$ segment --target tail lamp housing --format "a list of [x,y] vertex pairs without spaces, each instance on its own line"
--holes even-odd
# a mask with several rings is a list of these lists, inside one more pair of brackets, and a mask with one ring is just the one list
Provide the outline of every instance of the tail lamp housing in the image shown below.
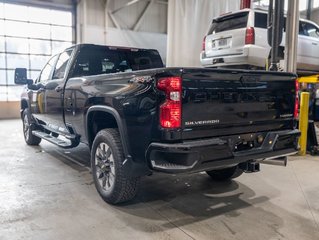
[[206,45],[206,36],[204,36],[202,43],[202,51],[205,51]]
[[160,123],[161,127],[166,128],[181,128],[181,101],[182,83],[182,79],[179,77],[166,77],[164,78],[160,78],[157,83],[157,88],[162,91],[164,91],[166,97],[164,103],[160,105],[160,110],[159,115]]
[[255,44],[255,31],[253,27],[248,27],[247,29],[246,27],[245,40],[245,44]]

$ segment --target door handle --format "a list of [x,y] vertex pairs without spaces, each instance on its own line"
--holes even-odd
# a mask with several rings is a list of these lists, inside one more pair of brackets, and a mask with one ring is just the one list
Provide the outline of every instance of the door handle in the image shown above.
[[312,42],[312,45],[318,45],[318,43]]
[[55,89],[56,92],[61,92],[62,91],[62,87],[61,86],[57,86]]

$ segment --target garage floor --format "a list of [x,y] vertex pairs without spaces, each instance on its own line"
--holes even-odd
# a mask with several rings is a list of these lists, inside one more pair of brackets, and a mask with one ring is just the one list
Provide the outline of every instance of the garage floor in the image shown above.
[[101,199],[95,190],[89,170],[85,162],[89,157],[88,147],[84,146],[65,151],[45,142],[41,143],[39,147],[29,147],[24,142],[22,134],[22,123],[18,120],[0,121],[0,240],[27,239],[38,240],[49,239],[91,239],[233,239],[294,239],[298,240],[319,239],[319,157],[290,157],[289,167],[262,165],[262,172],[255,174],[245,174],[234,181],[225,183],[214,183],[206,174],[182,175],[175,176],[158,174],[145,178],[137,197],[133,202],[119,206],[110,206]]

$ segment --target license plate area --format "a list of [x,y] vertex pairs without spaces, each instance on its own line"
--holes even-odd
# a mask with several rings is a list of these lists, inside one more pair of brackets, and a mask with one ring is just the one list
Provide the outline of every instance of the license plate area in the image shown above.
[[220,38],[222,39],[218,39],[212,40],[212,48],[214,49],[218,49],[229,48],[230,46],[231,38]]

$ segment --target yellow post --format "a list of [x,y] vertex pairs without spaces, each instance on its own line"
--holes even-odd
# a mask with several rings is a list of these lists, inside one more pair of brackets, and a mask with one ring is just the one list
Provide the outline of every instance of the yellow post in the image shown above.
[[306,154],[307,142],[308,121],[309,103],[309,93],[307,92],[302,92],[301,95],[300,109],[299,122],[299,129],[301,133],[301,135],[299,141],[300,149],[299,153],[300,155],[304,155]]

